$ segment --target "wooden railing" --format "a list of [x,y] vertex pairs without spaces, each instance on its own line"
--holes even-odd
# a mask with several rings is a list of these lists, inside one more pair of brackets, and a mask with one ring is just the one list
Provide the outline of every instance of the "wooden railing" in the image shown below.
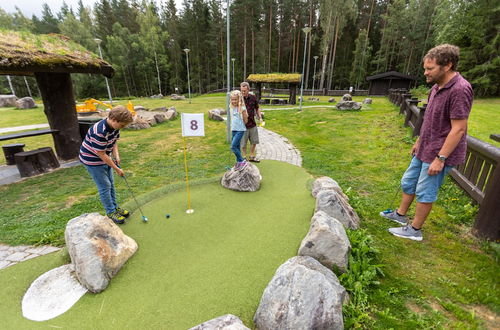
[[[478,236],[494,240],[500,240],[500,148],[478,139],[471,136],[467,136],[467,149],[466,162],[449,171],[451,176],[463,190],[467,192],[473,200],[477,202],[480,206],[475,222],[474,227]],[[406,90],[397,89],[399,90],[390,90],[389,96],[389,100],[400,107],[400,114],[405,115],[405,126],[410,126],[413,132],[413,136],[419,135],[425,112],[425,106],[417,108],[418,100],[414,99]]]

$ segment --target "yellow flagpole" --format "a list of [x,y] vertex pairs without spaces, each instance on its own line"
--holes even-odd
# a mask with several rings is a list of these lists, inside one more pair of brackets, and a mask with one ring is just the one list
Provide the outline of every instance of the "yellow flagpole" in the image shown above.
[[186,176],[186,182],[188,201],[188,208],[186,211],[186,213],[193,213],[194,211],[195,210],[191,209],[190,198],[189,179],[188,173],[187,158],[187,146],[185,137],[183,137],[184,147],[184,160]]

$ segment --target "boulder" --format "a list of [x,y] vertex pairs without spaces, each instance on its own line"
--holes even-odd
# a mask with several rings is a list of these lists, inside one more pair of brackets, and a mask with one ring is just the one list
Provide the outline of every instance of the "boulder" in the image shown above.
[[342,100],[340,101],[352,101],[352,96],[349,94],[345,94],[342,96]]
[[153,126],[157,124],[154,114],[149,112],[138,112],[137,115],[137,119],[140,119],[146,122],[151,126]]
[[352,101],[342,101],[336,104],[336,108],[339,110],[360,110],[362,106],[362,104],[358,102]]
[[160,107],[152,109],[152,111],[161,112],[166,112],[167,110],[167,108],[165,107]]
[[333,98],[329,98],[328,102],[332,103],[336,103],[336,102],[335,98],[331,97]]
[[372,104],[372,99],[370,98],[365,98],[362,103],[365,104]]
[[241,320],[237,316],[230,314],[224,315],[205,322],[189,329],[190,330],[251,330],[245,326]]
[[16,105],[16,101],[19,99],[14,95],[0,95],[0,107],[15,107]]
[[97,213],[84,214],[69,221],[66,226],[65,235],[66,244],[79,282],[90,291],[96,293],[103,291],[108,285],[110,281],[118,272],[128,259],[137,251],[138,247],[137,243],[131,238],[124,234],[122,230],[110,219]]
[[311,219],[311,225],[308,233],[303,239],[298,252],[298,256],[309,256],[317,260],[322,264],[329,269],[335,268],[343,273],[347,271],[348,261],[348,254],[351,248],[350,243],[343,225],[336,219],[331,217],[322,211],[317,211]]
[[185,96],[176,94],[172,94],[171,96],[171,100],[185,100],[186,98]]
[[346,290],[340,284],[335,274],[311,257],[303,256],[298,256],[290,259],[280,266],[272,279],[265,289],[258,308],[254,317],[254,322],[257,329],[343,329],[342,304],[348,300]]
[[209,119],[217,121],[223,121],[224,119],[221,115],[219,109],[213,109],[208,112],[208,115]]
[[167,121],[168,120],[172,120],[174,119],[178,116],[178,112],[176,111],[175,107],[170,107],[167,111],[165,115]]
[[137,116],[136,117],[133,122],[127,126],[127,128],[139,130],[140,129],[146,129],[151,127],[151,126],[148,122]]
[[311,97],[309,98],[308,99],[308,100],[313,101],[319,101],[321,100],[317,97]]
[[341,222],[345,227],[352,229],[358,229],[360,220],[358,215],[343,196],[334,190],[322,190],[317,194],[316,199],[316,205],[315,212],[322,211]]
[[150,96],[150,98],[158,99],[162,99],[164,97],[161,93],[159,94]]
[[337,182],[331,178],[326,176],[325,176],[317,178],[313,183],[312,186],[312,195],[315,199],[316,198],[318,193],[322,190],[333,190],[344,196],[347,201],[348,201],[348,197],[344,194],[341,188]]
[[226,188],[237,191],[243,191],[247,192],[256,191],[260,188],[261,177],[259,169],[253,163],[248,163],[244,169],[238,171],[233,168],[225,172],[221,180],[221,185]]
[[154,118],[158,124],[159,123],[164,122],[166,119],[166,115],[161,113],[156,113],[158,114],[154,114]]
[[149,111],[149,109],[142,106],[134,106],[134,110],[137,112],[138,111]]
[[25,109],[36,108],[37,106],[33,98],[29,97],[24,97],[20,99],[19,99],[15,102],[16,106],[16,108],[21,109]]

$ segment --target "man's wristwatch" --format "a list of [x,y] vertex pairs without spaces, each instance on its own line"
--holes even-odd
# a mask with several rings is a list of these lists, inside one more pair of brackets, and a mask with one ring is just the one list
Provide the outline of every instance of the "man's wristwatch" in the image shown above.
[[446,161],[447,157],[443,155],[438,155],[437,157],[440,161],[444,163]]

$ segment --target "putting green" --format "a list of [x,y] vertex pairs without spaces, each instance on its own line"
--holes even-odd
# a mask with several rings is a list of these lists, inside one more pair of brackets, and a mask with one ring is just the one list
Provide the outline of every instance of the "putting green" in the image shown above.
[[[258,165],[263,179],[260,191],[250,193],[235,192],[222,188],[218,181],[191,186],[191,195],[193,214],[186,214],[186,190],[179,190],[161,194],[157,192],[149,196],[160,196],[142,206],[143,210],[150,223],[142,223],[139,212],[135,212],[126,225],[122,226],[123,231],[138,242],[140,248],[111,282],[110,286],[100,294],[86,294],[66,313],[54,319],[43,322],[30,321],[22,317],[21,300],[29,285],[42,273],[68,262],[60,252],[30,260],[0,271],[0,311],[2,327],[8,329],[25,329],[54,327],[92,329],[186,329],[213,318],[229,313],[239,316],[247,326],[253,327],[252,319],[263,291],[279,265],[296,254],[300,243],[308,230],[315,202],[306,186],[312,177],[303,169],[286,163],[274,161],[264,161]],[[141,195],[141,200],[148,199]]]

